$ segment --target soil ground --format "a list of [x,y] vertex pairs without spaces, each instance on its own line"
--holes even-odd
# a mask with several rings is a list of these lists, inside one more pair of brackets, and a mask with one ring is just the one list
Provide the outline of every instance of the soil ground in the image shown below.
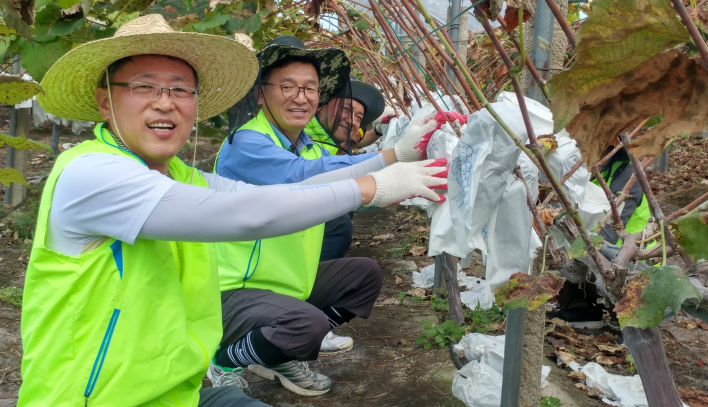
[[[387,406],[424,407],[463,406],[451,393],[451,382],[456,373],[447,348],[424,349],[414,343],[423,331],[420,320],[438,323],[443,315],[430,309],[430,302],[414,302],[409,295],[401,302],[399,293],[411,290],[411,272],[433,263],[432,258],[409,252],[415,246],[427,247],[427,218],[417,209],[396,207],[357,214],[354,218],[354,240],[347,255],[373,257],[384,269],[384,286],[370,320],[357,320],[337,330],[339,334],[352,336],[356,347],[349,353],[312,362],[310,367],[330,376],[335,383],[331,392],[321,397],[309,398],[298,397],[283,389],[279,384],[248,374],[252,396],[276,407],[295,406]],[[41,151],[29,153],[35,164],[30,166],[28,178],[34,182],[25,204],[13,211],[4,210],[0,222],[0,286],[23,287],[33,226],[27,224],[41,191],[43,177],[47,175],[54,163],[49,153]],[[708,389],[708,355],[708,332],[702,327],[680,318],[678,322],[666,321],[661,326],[667,353],[677,385],[688,395],[684,400],[692,407],[707,406],[700,399]],[[670,169],[667,175],[651,174],[653,184],[667,214],[685,205],[708,189],[708,139],[697,138],[678,141],[669,154]],[[20,336],[20,308],[0,301],[0,406],[15,406],[21,381],[20,366],[22,351]],[[546,337],[544,365],[553,366],[543,395],[558,397],[565,406],[593,407],[606,405],[588,396],[567,376],[570,370],[556,367],[554,353],[560,343],[558,333],[581,338],[580,346],[594,342],[604,333],[603,338],[613,340],[616,332],[596,332],[564,333],[556,329]],[[197,166],[206,171],[211,171],[219,140],[205,139],[200,141],[197,151]],[[30,138],[49,144],[50,128],[45,126],[32,131]],[[88,132],[76,137],[65,130],[59,144],[76,143],[91,136]],[[483,276],[485,271],[478,257],[466,271],[469,275]],[[612,373],[626,374],[627,362],[608,367]],[[193,150],[186,148],[180,154],[187,162],[191,161]],[[6,149],[0,149],[0,169],[5,167]],[[501,334],[503,329],[496,323],[490,334]],[[7,123],[0,119],[0,132],[5,134]]]

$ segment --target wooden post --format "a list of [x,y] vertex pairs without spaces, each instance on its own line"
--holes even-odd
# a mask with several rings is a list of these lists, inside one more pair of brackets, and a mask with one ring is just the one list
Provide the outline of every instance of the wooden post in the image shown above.
[[[29,136],[30,119],[29,108],[23,108],[21,109],[17,109],[17,121],[16,134],[20,136],[24,135]],[[28,154],[28,150],[15,150],[14,155],[14,163],[13,168],[22,173],[22,174],[25,179],[27,174]],[[19,204],[26,198],[27,188],[24,184],[18,183],[11,183],[12,195],[10,204],[14,206]]]
[[622,331],[624,336],[625,343],[633,357],[645,391],[649,407],[681,407],[683,404],[677,392],[666,356],[661,333],[658,328],[639,329],[626,326]]

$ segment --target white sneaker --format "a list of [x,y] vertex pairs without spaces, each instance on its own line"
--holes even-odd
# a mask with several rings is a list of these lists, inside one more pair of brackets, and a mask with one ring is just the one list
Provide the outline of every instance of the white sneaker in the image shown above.
[[307,362],[299,362],[295,360],[274,366],[249,365],[249,371],[269,380],[277,380],[288,390],[297,394],[305,396],[315,396],[325,394],[331,389],[332,383],[331,379],[322,374],[311,371]]
[[322,341],[319,356],[321,357],[325,357],[337,355],[345,353],[349,351],[353,348],[353,338],[346,336],[339,336],[330,331]]
[[244,369],[239,367],[231,369],[232,368],[227,368],[216,365],[212,361],[207,372],[207,376],[212,382],[213,387],[232,386],[236,386],[245,392],[248,388],[248,383],[242,375]]

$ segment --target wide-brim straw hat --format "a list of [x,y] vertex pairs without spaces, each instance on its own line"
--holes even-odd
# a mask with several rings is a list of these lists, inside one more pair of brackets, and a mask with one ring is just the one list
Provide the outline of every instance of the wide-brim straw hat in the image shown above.
[[47,112],[66,119],[81,121],[103,121],[94,97],[99,81],[110,64],[125,57],[150,54],[179,58],[191,65],[197,73],[199,83],[198,114],[201,119],[206,119],[225,111],[243,97],[255,81],[258,71],[258,62],[253,51],[235,40],[226,37],[189,32],[178,32],[173,30],[161,15],[150,14],[135,19],[121,26],[113,37],[90,42],[77,47],[60,58],[49,70],[41,82],[45,94],[37,96],[39,103]]
[[378,118],[383,113],[385,106],[384,98],[381,92],[377,88],[370,84],[351,77],[352,100],[353,99],[363,104],[365,109],[364,115],[359,126],[362,128],[368,125]]
[[260,60],[261,73],[268,70],[272,65],[281,60],[293,57],[308,57],[319,64],[320,74],[320,84],[321,91],[319,105],[324,105],[334,97],[339,96],[349,79],[350,71],[350,62],[345,52],[337,48],[307,49],[300,39],[292,36],[284,35],[273,40],[257,53]]

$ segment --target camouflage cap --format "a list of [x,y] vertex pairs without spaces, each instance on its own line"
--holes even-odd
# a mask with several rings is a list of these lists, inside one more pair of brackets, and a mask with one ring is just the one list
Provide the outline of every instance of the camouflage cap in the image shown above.
[[338,96],[349,79],[350,71],[350,63],[344,51],[336,48],[312,49],[306,49],[303,44],[301,49],[293,40],[291,46],[280,44],[275,40],[267,45],[255,55],[259,57],[261,64],[261,74],[278,61],[292,57],[307,57],[319,63],[321,75],[320,81],[321,93],[319,105],[324,105],[334,97]]

